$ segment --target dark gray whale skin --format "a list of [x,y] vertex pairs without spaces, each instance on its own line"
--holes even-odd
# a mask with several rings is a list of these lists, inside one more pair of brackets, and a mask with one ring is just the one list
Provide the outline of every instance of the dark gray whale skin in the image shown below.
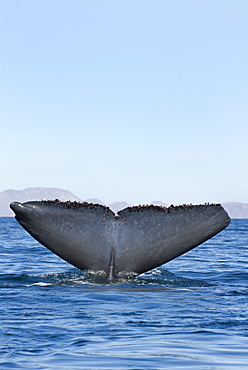
[[141,206],[127,207],[116,215],[108,208],[100,205],[88,203],[66,202],[56,201],[34,201],[22,203],[14,202],[10,204],[10,208],[14,211],[16,220],[39,242],[66,261],[80,269],[101,274],[109,278],[132,275],[137,275],[157,267],[189,251],[218,233],[229,225],[230,219],[227,213],[220,204],[170,206],[169,208],[157,206]]

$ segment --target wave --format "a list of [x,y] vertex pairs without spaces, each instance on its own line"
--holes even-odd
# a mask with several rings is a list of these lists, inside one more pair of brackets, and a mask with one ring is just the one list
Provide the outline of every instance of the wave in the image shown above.
[[21,287],[26,287],[37,286],[44,287],[62,285],[93,285],[124,286],[142,286],[171,287],[175,288],[178,287],[183,288],[205,287],[213,285],[201,279],[191,279],[178,276],[168,270],[162,268],[158,268],[138,276],[134,277],[122,277],[111,280],[92,273],[88,274],[78,269],[74,268],[64,273],[42,274],[35,275],[22,273],[23,274],[0,274],[0,288]]

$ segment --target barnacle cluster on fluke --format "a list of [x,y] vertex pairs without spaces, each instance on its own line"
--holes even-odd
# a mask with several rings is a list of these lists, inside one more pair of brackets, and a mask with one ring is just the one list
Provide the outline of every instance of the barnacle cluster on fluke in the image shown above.
[[[172,203],[169,207],[164,206],[149,204],[140,205],[134,206],[129,206],[124,209],[118,211],[116,215],[122,215],[123,211],[128,212],[140,212],[149,211],[169,213],[173,211],[185,210],[189,210],[193,208],[199,209],[203,209],[209,206],[220,206],[220,204],[208,203],[203,204],[195,204],[197,205],[189,204],[183,204],[174,206]],[[47,205],[51,205],[58,206],[66,208],[81,209],[79,208],[100,209],[108,211],[112,210],[107,206],[95,203],[82,202],[74,201],[62,201],[58,199],[53,200],[41,200],[41,202]]]
[[[164,206],[154,205],[153,204],[147,205],[130,206],[126,208],[125,207],[125,211],[134,212],[147,211],[151,211],[169,213],[173,211],[184,210],[188,210],[194,208],[202,209],[205,208],[210,205],[209,203],[208,203],[196,205],[190,204],[186,204],[178,205],[174,206],[172,203],[169,207]],[[124,210],[121,210],[117,213],[120,215]],[[211,204],[211,205],[212,206],[219,206],[219,204]]]
[[58,199],[53,199],[55,200],[41,200],[41,203],[48,205],[60,206],[66,208],[80,209],[80,208],[99,209],[97,208],[108,210],[106,211],[110,210],[110,208],[104,205],[99,204],[95,203],[82,202],[74,201],[69,201],[71,200],[66,201],[62,201]]

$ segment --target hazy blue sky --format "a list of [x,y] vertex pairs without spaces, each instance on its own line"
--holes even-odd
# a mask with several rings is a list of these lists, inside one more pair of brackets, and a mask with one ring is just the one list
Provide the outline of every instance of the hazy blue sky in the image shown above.
[[122,200],[132,203],[146,203],[156,200],[175,203],[219,202],[232,201],[248,202],[248,0],[242,0],[93,0],[0,0],[1,84],[0,97],[1,101],[0,164],[1,175],[0,190],[42,186],[68,189],[83,199],[96,197],[107,203]]

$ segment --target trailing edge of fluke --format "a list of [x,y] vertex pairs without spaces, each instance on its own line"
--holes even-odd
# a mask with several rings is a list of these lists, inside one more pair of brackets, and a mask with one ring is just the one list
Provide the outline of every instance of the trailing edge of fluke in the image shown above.
[[14,211],[16,220],[39,242],[60,257],[78,268],[86,271],[98,273],[109,278],[140,274],[157,267],[189,251],[218,233],[229,225],[230,219],[227,213],[220,204],[190,205],[172,206],[168,208],[153,205],[128,207],[120,211],[116,215],[108,208],[101,205],[89,203],[55,201],[34,201],[22,203],[14,202],[10,204],[10,208]]

